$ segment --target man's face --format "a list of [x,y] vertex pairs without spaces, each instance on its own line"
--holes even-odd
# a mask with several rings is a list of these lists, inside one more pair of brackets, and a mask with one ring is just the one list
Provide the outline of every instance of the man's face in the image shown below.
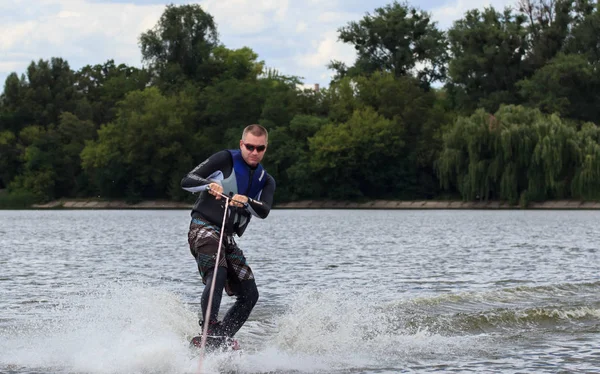
[[261,161],[266,151],[267,144],[266,140],[266,136],[255,136],[251,133],[247,133],[245,138],[240,141],[240,147],[241,153],[243,158],[247,164],[253,167],[257,166]]

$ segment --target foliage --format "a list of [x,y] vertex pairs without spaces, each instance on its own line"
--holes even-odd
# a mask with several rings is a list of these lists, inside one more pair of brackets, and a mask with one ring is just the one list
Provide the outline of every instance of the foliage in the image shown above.
[[397,78],[414,74],[427,88],[433,82],[445,80],[446,74],[446,63],[448,58],[445,35],[436,26],[435,22],[431,22],[431,15],[416,8],[395,2],[380,8],[375,9],[375,15],[367,14],[360,22],[349,21],[348,25],[339,29],[339,38],[342,42],[354,45],[358,55],[355,64],[349,68],[343,63],[338,61],[333,61],[329,66],[337,71],[339,77],[370,74],[377,71],[392,72]]
[[590,121],[600,118],[600,101],[597,94],[600,84],[600,72],[597,67],[589,63],[584,55],[566,55],[560,54],[540,69],[529,79],[519,82],[520,92],[530,105],[538,108],[547,113],[557,113],[565,117],[586,121]]
[[480,110],[470,117],[461,117],[457,120],[453,129],[444,138],[444,147],[437,164],[441,181],[446,189],[456,188],[465,200],[481,199],[486,200],[492,199],[505,200],[511,203],[568,198],[572,196],[583,197],[591,197],[598,196],[594,189],[598,180],[594,179],[600,167],[597,157],[598,137],[595,125],[588,124],[579,132],[572,124],[562,121],[557,115],[544,115],[538,110],[515,106],[504,106],[492,116]]
[[143,60],[147,63],[150,70],[157,79],[157,84],[164,89],[173,90],[183,86],[186,80],[206,84],[211,80],[212,72],[208,67],[208,62],[212,51],[218,44],[218,33],[212,16],[204,11],[200,5],[193,4],[178,6],[168,5],[155,27],[142,34],[139,41]]
[[456,98],[455,104],[459,109],[469,112],[477,108],[483,108],[492,112],[498,109],[501,104],[517,103],[517,92],[516,83],[524,77],[524,59],[527,49],[527,33],[524,23],[526,18],[521,15],[516,15],[508,9],[501,13],[492,8],[487,8],[482,11],[476,10],[468,11],[463,19],[456,21],[448,33],[452,58],[449,64],[449,88]]
[[26,192],[20,192],[6,193],[0,190],[0,209],[25,209],[38,202],[38,200],[33,194]]
[[191,148],[189,133],[193,125],[194,112],[192,99],[184,95],[165,97],[156,88],[150,88],[143,91],[133,91],[120,103],[115,121],[105,125],[98,131],[98,141],[88,141],[81,154],[83,169],[93,177],[93,183],[98,193],[103,196],[119,196],[123,191],[127,191],[127,197],[134,198],[138,193],[141,198],[154,198],[164,196],[168,189],[170,178],[174,175],[181,175],[184,171],[180,165],[190,164],[189,155],[184,151]]

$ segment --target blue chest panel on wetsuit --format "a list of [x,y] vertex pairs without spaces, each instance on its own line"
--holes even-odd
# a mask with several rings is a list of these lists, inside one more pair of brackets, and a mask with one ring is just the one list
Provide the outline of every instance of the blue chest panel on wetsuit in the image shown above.
[[233,159],[233,166],[235,174],[235,178],[237,183],[237,193],[254,199],[258,198],[266,182],[266,172],[260,163],[254,170],[251,178],[251,173],[252,169],[247,165],[242,156],[240,150],[229,150]]

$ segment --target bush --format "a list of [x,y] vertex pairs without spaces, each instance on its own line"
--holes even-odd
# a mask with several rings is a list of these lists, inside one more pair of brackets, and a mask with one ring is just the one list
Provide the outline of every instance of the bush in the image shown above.
[[34,194],[29,192],[14,192],[10,193],[4,192],[0,192],[0,209],[21,209],[30,208],[34,204],[38,202],[38,200]]

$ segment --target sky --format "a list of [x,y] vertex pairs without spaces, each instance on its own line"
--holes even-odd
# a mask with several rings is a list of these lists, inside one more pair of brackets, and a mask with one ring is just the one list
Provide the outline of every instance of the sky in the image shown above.
[[[254,50],[267,67],[278,70],[282,74],[300,76],[306,86],[328,85],[333,74],[326,66],[332,60],[339,60],[351,65],[355,59],[353,46],[338,42],[338,29],[353,21],[357,21],[394,0],[207,0],[200,1],[121,0],[0,0],[0,86],[4,87],[5,78],[12,72],[23,74],[30,62],[57,57],[65,59],[74,71],[86,65],[102,64],[111,59],[117,64],[123,63],[131,66],[142,67],[141,55],[138,40],[140,35],[155,26],[167,4],[200,4],[204,10],[214,17],[221,42],[228,48],[235,49],[246,46]],[[431,13],[440,28],[445,30],[468,10],[491,5],[498,9],[515,5],[517,0],[424,0],[420,2],[408,1],[409,5]]]

